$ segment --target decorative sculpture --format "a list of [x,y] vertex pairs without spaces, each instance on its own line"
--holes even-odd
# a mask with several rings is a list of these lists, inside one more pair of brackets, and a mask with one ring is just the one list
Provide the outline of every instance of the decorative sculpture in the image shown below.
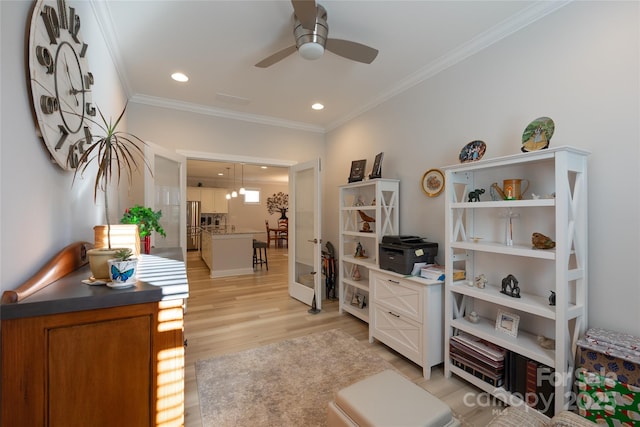
[[550,249],[555,248],[555,242],[550,238],[540,233],[534,232],[532,235],[532,243],[534,248],[539,249]]
[[502,279],[502,288],[500,292],[511,297],[520,298],[520,289],[518,286],[518,280],[511,273],[509,275]]
[[358,242],[354,256],[356,258],[367,258],[367,256],[365,254],[365,252],[360,242]]
[[554,306],[556,305],[556,295],[554,291],[550,291],[551,293],[548,299],[549,301],[549,305]]
[[555,340],[542,336],[537,336],[537,341],[540,346],[545,349],[554,350],[555,348]]
[[488,281],[486,278],[487,277],[483,274],[481,274],[475,278],[475,285],[477,288],[484,289]]
[[374,222],[375,222],[375,218],[368,215],[364,212],[358,209],[358,213],[363,222],[363,226],[362,227],[361,232],[372,232],[371,227],[369,223]]
[[485,190],[483,189],[474,189],[476,190],[470,192],[468,196],[468,201],[471,202],[479,202],[480,200],[480,195],[485,193]]

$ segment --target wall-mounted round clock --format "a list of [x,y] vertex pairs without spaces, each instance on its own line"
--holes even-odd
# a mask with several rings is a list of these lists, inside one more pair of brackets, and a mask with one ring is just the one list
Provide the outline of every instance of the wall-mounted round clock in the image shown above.
[[74,8],[67,5],[66,0],[38,0],[34,7],[30,28],[29,45],[29,59],[30,87],[39,133],[55,162],[66,170],[74,169],[85,146],[91,143],[91,126],[87,116],[95,116],[96,111],[91,98],[91,87],[94,82],[93,74],[88,70],[87,57],[88,45],[81,40],[80,33],[81,21]]

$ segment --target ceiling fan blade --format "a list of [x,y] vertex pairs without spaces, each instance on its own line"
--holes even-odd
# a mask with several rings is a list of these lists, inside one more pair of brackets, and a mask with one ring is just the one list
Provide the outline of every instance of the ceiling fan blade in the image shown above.
[[316,22],[316,17],[317,13],[316,4],[315,0],[291,0],[294,9],[294,13],[296,17],[300,22],[305,29],[312,30],[314,29]]
[[254,65],[260,68],[266,68],[276,63],[290,55],[296,51],[296,46],[292,45],[273,54]]
[[359,62],[369,64],[377,57],[378,50],[359,43],[346,40],[329,38],[326,42],[325,49],[326,49],[340,56]]

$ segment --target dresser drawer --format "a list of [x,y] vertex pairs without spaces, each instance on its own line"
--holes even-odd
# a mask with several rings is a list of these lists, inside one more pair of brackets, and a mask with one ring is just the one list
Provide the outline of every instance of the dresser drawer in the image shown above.
[[423,341],[422,326],[419,324],[377,304],[373,309],[374,313],[369,327],[373,329],[373,336],[377,339],[419,365],[423,367]]
[[383,273],[375,272],[371,273],[372,278],[371,283],[374,292],[375,304],[383,306],[396,314],[422,324],[423,306],[423,287]]

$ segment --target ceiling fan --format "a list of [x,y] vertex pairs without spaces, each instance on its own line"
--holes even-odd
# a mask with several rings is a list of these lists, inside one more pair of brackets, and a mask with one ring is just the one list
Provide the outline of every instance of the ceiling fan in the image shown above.
[[316,4],[315,0],[291,0],[294,10],[295,19],[294,30],[295,44],[279,51],[258,62],[255,66],[261,68],[269,67],[290,55],[297,50],[304,59],[319,59],[323,54],[325,49],[345,58],[359,62],[369,64],[377,57],[378,50],[356,42],[339,39],[328,38],[327,12],[323,6]]

